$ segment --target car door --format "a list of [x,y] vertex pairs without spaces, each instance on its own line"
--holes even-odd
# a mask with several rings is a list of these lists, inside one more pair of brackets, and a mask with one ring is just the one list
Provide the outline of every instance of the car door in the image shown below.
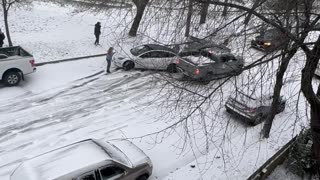
[[140,68],[147,69],[155,69],[157,70],[162,69],[161,62],[161,58],[163,58],[159,51],[153,50],[155,51],[151,51],[143,53],[138,57],[136,63],[139,64]]
[[173,53],[168,51],[155,51],[157,56],[157,57],[154,58],[152,62],[155,69],[164,70],[166,70],[170,64],[175,63],[176,58],[176,54]]
[[101,180],[120,180],[130,179],[130,178],[125,176],[129,173],[127,173],[126,170],[119,166],[115,165],[109,165],[98,169],[98,173],[100,177]]
[[152,69],[153,65],[152,67],[152,60],[154,55],[151,50],[151,52],[145,52],[139,55],[135,60],[136,68],[148,69]]

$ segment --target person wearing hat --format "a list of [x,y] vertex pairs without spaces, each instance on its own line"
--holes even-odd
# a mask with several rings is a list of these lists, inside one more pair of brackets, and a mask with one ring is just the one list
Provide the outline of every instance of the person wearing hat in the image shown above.
[[0,28],[0,47],[3,47],[5,36],[3,32],[2,32]]
[[94,32],[95,38],[96,36],[95,45],[99,45],[99,37],[101,33],[101,23],[99,22],[98,21],[95,25]]

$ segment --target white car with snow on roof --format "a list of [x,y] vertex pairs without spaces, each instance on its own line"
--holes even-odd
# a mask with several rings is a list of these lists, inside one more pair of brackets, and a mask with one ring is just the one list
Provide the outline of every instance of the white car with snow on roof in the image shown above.
[[129,54],[127,55],[129,56],[123,56],[115,57],[114,59],[114,63],[117,67],[122,68],[125,70],[130,70],[134,68],[139,69],[163,70],[166,70],[171,73],[172,73],[176,72],[176,64],[175,64],[177,52],[176,51],[166,46],[155,44],[143,44],[145,45],[138,46],[131,49]]
[[120,141],[116,141],[112,143],[99,141],[98,140],[88,139],[71,144],[48,152],[26,160],[19,165],[13,172],[10,177],[10,180],[92,180],[146,180],[152,174],[152,164],[150,158],[140,149],[128,140]]

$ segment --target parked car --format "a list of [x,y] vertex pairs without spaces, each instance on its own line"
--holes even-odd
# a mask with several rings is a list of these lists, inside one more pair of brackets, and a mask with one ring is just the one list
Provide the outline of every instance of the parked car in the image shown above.
[[146,44],[131,49],[130,52],[131,53],[129,57],[115,57],[114,62],[116,66],[124,69],[125,70],[129,70],[134,68],[143,69],[163,70],[167,70],[169,72],[176,72],[176,66],[175,64],[177,53],[175,50],[170,48],[166,46],[155,44]]
[[[237,91],[237,92],[230,96],[227,101],[225,105],[226,110],[231,114],[237,117],[238,117],[246,122],[251,125],[256,125],[262,122],[267,116],[271,109],[272,99],[273,101],[273,96],[271,95],[266,95],[262,97],[260,97],[254,98],[240,91]],[[281,96],[279,100],[278,105],[277,113],[278,113],[282,112],[285,108],[286,100]]]
[[18,166],[10,176],[10,180],[92,180],[146,180],[151,175],[153,166],[149,157],[140,149],[129,141],[120,141],[112,143],[97,141],[99,140],[88,139],[71,144],[26,160]]
[[33,56],[28,52],[21,47],[19,46],[12,46],[14,47],[10,47],[0,48],[0,80],[7,86],[14,86],[19,84],[21,80],[23,80],[25,75],[32,73],[36,70],[35,63]]
[[276,29],[267,29],[269,30],[262,31],[255,39],[251,41],[251,47],[262,51],[269,52],[279,49],[280,49],[285,46],[288,42],[289,41],[285,34]]
[[177,66],[179,72],[181,72],[186,76],[194,80],[204,82],[208,82],[212,80],[222,78],[224,77],[237,75],[241,73],[244,63],[243,58],[235,56],[231,54],[215,54],[204,52],[202,52],[198,54],[192,54],[192,55],[179,58],[176,62]]
[[203,52],[209,54],[214,53],[216,54],[231,53],[231,49],[230,49],[224,45],[215,43],[215,42],[205,39],[201,39],[196,37],[190,36],[187,41],[182,47],[179,54],[182,57],[186,54],[194,52],[195,53],[201,53]]

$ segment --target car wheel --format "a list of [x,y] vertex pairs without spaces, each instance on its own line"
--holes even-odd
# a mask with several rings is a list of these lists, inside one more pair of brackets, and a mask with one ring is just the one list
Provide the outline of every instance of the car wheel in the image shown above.
[[148,179],[147,176],[144,175],[139,177],[135,180],[147,180]]
[[10,71],[6,73],[3,80],[6,86],[14,86],[18,85],[21,80],[21,77],[19,73],[20,72]]
[[126,71],[130,70],[134,68],[134,63],[131,61],[126,61],[123,65],[124,70]]
[[177,69],[176,64],[169,64],[167,68],[167,71],[170,73],[177,73]]
[[209,80],[202,78],[199,79],[199,80],[201,84],[206,85],[207,85],[211,82]]

